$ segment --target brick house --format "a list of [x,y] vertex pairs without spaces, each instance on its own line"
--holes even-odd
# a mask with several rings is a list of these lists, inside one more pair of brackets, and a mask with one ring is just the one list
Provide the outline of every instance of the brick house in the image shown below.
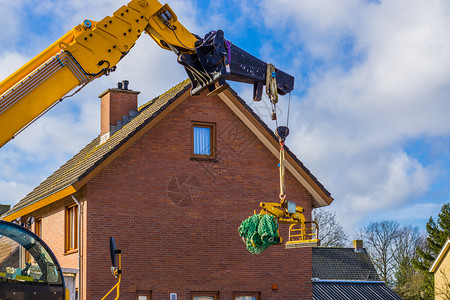
[[[278,163],[279,145],[273,133],[241,98],[231,88],[218,96],[189,96],[190,83],[186,80],[164,94],[137,108],[138,93],[123,86],[108,90],[101,95],[101,134],[37,187],[2,217],[6,220],[26,219],[32,215],[37,221],[40,234],[56,255],[63,268],[79,269],[81,299],[100,299],[116,282],[110,271],[109,237],[114,236],[118,250],[122,250],[123,272],[120,299],[169,299],[169,294],[176,294],[178,299],[313,299],[311,248],[285,250],[283,245],[270,247],[260,255],[252,255],[246,249],[237,232],[240,223],[259,208],[259,202],[278,202],[279,178]],[[310,220],[312,208],[329,205],[333,200],[328,192],[288,148],[286,158],[286,187],[289,200],[304,208],[306,220]],[[280,235],[287,239],[288,225],[280,225]]]
[[435,297],[436,300],[447,299],[450,297],[450,250],[450,237],[444,245],[433,263],[429,270],[432,273],[434,273]]

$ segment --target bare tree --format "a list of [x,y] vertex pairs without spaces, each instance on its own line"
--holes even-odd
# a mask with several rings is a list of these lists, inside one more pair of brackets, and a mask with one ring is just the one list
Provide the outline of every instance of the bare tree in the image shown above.
[[405,226],[399,229],[399,234],[397,239],[395,242],[396,247],[395,260],[395,286],[394,290],[405,300],[414,299],[426,299],[422,286],[424,281],[424,272],[414,268],[413,261],[418,256],[417,249],[424,248],[426,241],[426,235],[420,233],[418,227],[414,227],[409,225],[410,226]]
[[401,226],[398,222],[391,220],[383,220],[370,223],[359,231],[358,238],[363,239],[367,250],[378,273],[383,281],[393,288],[404,299],[428,299],[427,291],[424,291],[423,284],[428,278],[424,272],[415,268],[413,262],[419,256],[418,249],[425,249],[426,243],[426,235],[420,232],[418,227],[409,225],[405,226]]
[[319,226],[319,238],[321,247],[343,247],[347,244],[349,240],[348,235],[344,232],[343,228],[337,221],[335,212],[330,210],[326,208],[317,208],[312,211],[313,220],[314,218]]
[[357,236],[364,241],[366,250],[368,251],[377,270],[382,280],[391,286],[393,286],[396,263],[397,239],[398,241],[401,232],[399,223],[391,220],[384,220],[382,221],[372,222],[361,230]]
[[394,241],[396,250],[395,257],[396,264],[400,264],[402,261],[409,260],[411,263],[414,257],[415,258],[417,254],[417,249],[423,245],[426,239],[426,236],[420,233],[418,227],[414,227],[410,225],[404,226],[398,229],[397,239]]

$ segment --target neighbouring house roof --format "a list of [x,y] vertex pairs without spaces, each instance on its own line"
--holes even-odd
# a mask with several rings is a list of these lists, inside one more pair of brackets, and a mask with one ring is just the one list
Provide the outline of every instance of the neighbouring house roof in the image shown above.
[[381,281],[375,269],[367,252],[357,252],[352,248],[336,248],[316,247],[312,249],[313,267],[313,278],[318,278],[321,280],[348,280],[371,281]]
[[365,250],[355,251],[355,248],[335,248],[317,247],[312,249],[313,276],[312,280],[313,286],[313,300],[343,299],[359,299],[363,300],[382,299],[389,299],[396,300],[401,298],[384,283],[386,282],[381,281],[373,265],[369,255]]
[[324,281],[314,282],[313,280],[313,300],[347,299],[370,300],[376,299],[391,300],[400,300],[403,299],[394,292],[383,282],[346,281]]
[[[175,107],[189,96],[190,80],[185,80],[168,91],[145,104],[139,108],[138,115],[114,134],[104,143],[100,145],[100,135],[45,180],[31,192],[16,204],[12,209],[1,217],[6,220],[10,221],[27,214],[39,208],[70,195],[80,189],[90,178],[96,174],[95,170],[101,170],[105,164],[119,155],[146,131],[163,118]],[[230,88],[218,96],[241,118],[249,121],[245,124],[261,139],[265,139],[267,147],[272,145],[272,151],[275,155],[279,146],[275,135],[253,110]],[[320,182],[311,173],[295,155],[286,147],[287,157],[287,167],[314,197],[313,205],[317,207],[328,205],[334,200],[330,194]]]
[[450,248],[450,238],[449,238],[444,245],[433,263],[431,266],[429,270],[429,272],[435,273],[439,267],[442,261],[447,255]]

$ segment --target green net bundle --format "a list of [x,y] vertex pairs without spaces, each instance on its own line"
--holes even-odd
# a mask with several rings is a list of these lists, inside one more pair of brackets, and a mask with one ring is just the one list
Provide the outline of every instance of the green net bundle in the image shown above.
[[254,254],[259,254],[270,246],[276,244],[280,243],[280,238],[278,230],[278,224],[276,219],[274,216],[263,214],[255,214],[242,222],[239,228],[239,233],[247,247],[248,251]]

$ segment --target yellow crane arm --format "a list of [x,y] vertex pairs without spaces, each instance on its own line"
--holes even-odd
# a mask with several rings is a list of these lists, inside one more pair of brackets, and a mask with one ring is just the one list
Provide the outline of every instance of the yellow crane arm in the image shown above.
[[[76,87],[86,84],[96,78],[109,73],[133,46],[142,33],[146,32],[162,47],[170,50],[169,45],[173,46],[185,53],[193,53],[186,47],[193,48],[197,39],[177,21],[176,17],[168,5],[162,5],[156,0],[134,0],[120,8],[110,17],[108,16],[98,22],[87,20],[74,28],[7,78],[0,83],[0,146],[4,145],[22,129],[46,111]],[[170,21],[171,30],[164,23],[157,13],[171,13],[172,17]]]
[[[266,64],[224,39],[223,31],[212,31],[203,38],[193,35],[179,22],[176,15],[167,4],[163,5],[156,0],[133,0],[114,12],[112,16],[108,16],[97,22],[88,20],[75,27],[13,74],[0,83],[0,147],[6,143],[75,88],[82,86],[103,75],[107,75],[116,68],[117,63],[128,53],[142,33],[146,33],[161,47],[176,53],[178,62],[184,66],[192,84],[191,94],[198,94],[206,88],[216,92],[223,91],[225,79],[254,84],[254,99],[260,99],[266,79]],[[276,76],[278,93],[284,95],[293,89],[294,77],[276,69],[272,76]],[[217,81],[221,87],[215,91]]]

